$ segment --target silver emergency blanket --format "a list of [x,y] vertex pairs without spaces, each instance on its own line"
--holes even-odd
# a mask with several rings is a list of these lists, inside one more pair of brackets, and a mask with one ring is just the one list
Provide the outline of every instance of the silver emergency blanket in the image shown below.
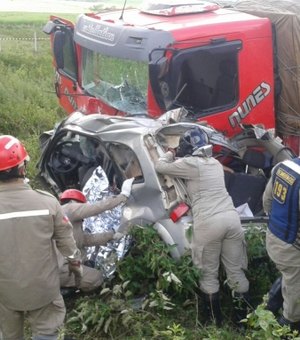
[[[114,272],[116,268],[116,262],[125,256],[130,244],[130,236],[126,236],[117,241],[109,241],[106,246],[88,247],[86,250],[87,258],[93,263],[95,263],[95,268],[101,270],[106,278],[109,278]],[[91,234],[113,230],[117,231],[119,227],[124,204],[122,203],[114,208],[95,216],[84,219],[83,224],[83,230],[86,232]],[[114,194],[110,188],[108,179],[104,171],[100,165],[93,172],[91,176],[84,186],[83,190],[88,202],[93,203],[102,200],[104,200],[108,197],[114,195]]]

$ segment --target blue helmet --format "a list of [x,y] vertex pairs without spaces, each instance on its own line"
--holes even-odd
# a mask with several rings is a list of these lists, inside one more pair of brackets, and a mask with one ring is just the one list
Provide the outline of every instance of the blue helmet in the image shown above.
[[208,137],[205,131],[204,131],[198,127],[195,127],[191,129],[186,131],[181,137],[179,141],[179,145],[176,152],[176,156],[181,157],[185,156],[186,155],[192,155],[196,150],[205,146],[208,144]]

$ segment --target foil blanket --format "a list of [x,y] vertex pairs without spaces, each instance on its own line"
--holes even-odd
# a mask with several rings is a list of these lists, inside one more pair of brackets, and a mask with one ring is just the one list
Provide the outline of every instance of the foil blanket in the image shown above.
[[[116,268],[116,262],[125,256],[131,242],[129,236],[125,236],[118,241],[109,241],[106,246],[88,247],[86,250],[88,260],[97,268],[102,271],[104,276],[108,278],[113,274]],[[116,232],[119,228],[124,204],[120,204],[114,208],[98,215],[83,219],[83,230],[88,233],[96,233],[108,231],[114,229]],[[91,176],[84,186],[83,190],[88,202],[93,203],[102,200],[104,200],[108,197],[115,194],[109,189],[109,182],[106,174],[100,165],[93,172]]]

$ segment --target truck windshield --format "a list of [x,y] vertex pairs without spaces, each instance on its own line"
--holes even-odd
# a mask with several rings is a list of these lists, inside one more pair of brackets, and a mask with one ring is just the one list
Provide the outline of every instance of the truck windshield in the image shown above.
[[85,91],[89,94],[101,100],[110,106],[124,112],[128,115],[147,115],[147,97],[148,75],[148,65],[147,63],[101,55],[93,51],[83,48],[82,61],[82,81]]

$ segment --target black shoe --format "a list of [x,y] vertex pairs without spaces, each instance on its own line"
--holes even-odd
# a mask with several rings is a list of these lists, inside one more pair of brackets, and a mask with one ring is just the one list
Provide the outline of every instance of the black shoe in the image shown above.
[[285,325],[290,326],[291,331],[295,331],[294,330],[298,331],[299,334],[300,332],[300,321],[296,322],[288,321],[290,320],[286,319],[282,314],[278,319],[277,317],[277,322],[278,322],[280,326],[284,326]]
[[203,304],[206,321],[209,325],[209,323],[215,323],[216,327],[221,327],[222,325],[222,321],[223,321],[221,309],[220,302],[219,292],[217,292],[212,294],[208,294],[202,293],[203,300]]
[[277,323],[278,321],[279,325],[283,327],[285,325],[291,326],[289,325],[291,325],[291,321],[290,321],[287,319],[282,315],[278,318],[277,319]]
[[267,304],[266,309],[271,311],[275,316],[283,306],[283,298],[281,290],[282,282],[282,277],[280,277],[276,279],[272,285],[270,290],[268,294],[269,296],[269,298]]
[[249,294],[248,292],[244,293],[238,293],[234,292],[233,296],[233,300],[234,316],[233,321],[237,328],[241,329],[242,330],[246,328],[246,323],[242,322],[241,321],[247,318],[248,311],[251,307],[250,301]]

